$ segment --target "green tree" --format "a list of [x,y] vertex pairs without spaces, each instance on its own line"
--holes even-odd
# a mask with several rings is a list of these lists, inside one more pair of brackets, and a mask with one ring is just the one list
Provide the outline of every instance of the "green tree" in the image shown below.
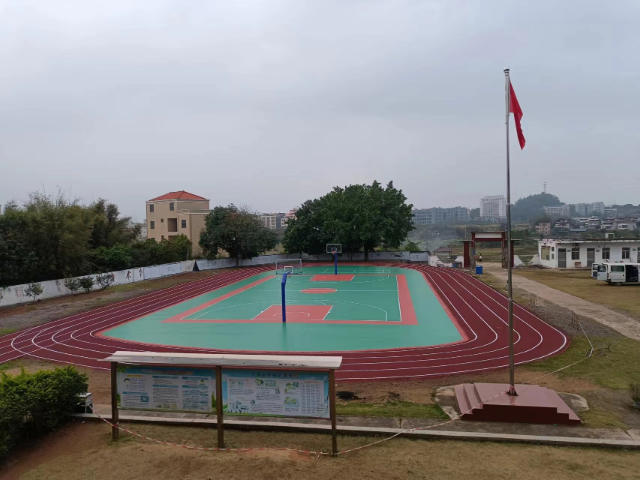
[[80,278],[79,283],[81,288],[85,290],[86,293],[89,293],[92,289],[94,285],[94,280],[91,276],[87,276],[87,277]]
[[133,224],[130,217],[120,217],[120,213],[117,205],[108,202],[104,199],[99,199],[88,208],[93,215],[93,227],[91,233],[91,246],[94,248],[104,247],[108,248],[117,245],[129,245],[137,238],[140,232],[140,227]]
[[200,237],[200,245],[209,257],[215,257],[222,250],[226,251],[231,257],[236,259],[236,267],[242,259],[252,258],[270,249],[274,248],[277,242],[277,237],[275,233],[264,226],[256,215],[250,212],[245,208],[239,208],[232,204],[227,207],[218,206],[206,217],[205,226]]
[[106,273],[102,274],[95,275],[95,283],[99,288],[102,291],[112,285],[115,280],[115,276],[111,273]]
[[403,247],[404,252],[405,251],[412,252],[417,252],[421,251],[420,246],[416,243],[412,241],[408,241]]
[[81,288],[80,283],[78,279],[74,277],[69,277],[64,280],[64,284],[67,289],[73,293],[71,294],[73,294]]
[[25,227],[26,241],[29,249],[37,253],[39,261],[39,270],[43,278],[63,278],[66,274],[77,275],[86,272],[90,238],[93,225],[93,216],[87,208],[81,206],[77,200],[68,201],[62,193],[58,193],[56,197],[38,193],[33,193],[30,197],[23,210],[26,217]]
[[37,297],[41,295],[43,292],[43,288],[41,284],[39,283],[35,283],[31,282],[27,287],[24,292],[28,297],[32,297],[35,303]]
[[311,254],[324,252],[326,243],[342,243],[345,254],[363,251],[367,260],[369,252],[377,248],[398,248],[406,239],[408,234],[414,227],[411,214],[412,205],[406,203],[406,198],[401,190],[396,189],[391,181],[385,188],[375,180],[372,185],[351,185],[344,188],[337,187],[321,198],[305,202],[296,213],[296,218],[290,221],[282,242],[287,252],[305,252]]

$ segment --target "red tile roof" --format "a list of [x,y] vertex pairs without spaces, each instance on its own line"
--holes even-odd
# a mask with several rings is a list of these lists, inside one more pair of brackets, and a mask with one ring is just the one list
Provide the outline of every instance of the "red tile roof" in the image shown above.
[[148,201],[174,200],[209,200],[203,197],[195,195],[185,191],[178,191],[174,192],[170,192],[164,195],[154,198]]

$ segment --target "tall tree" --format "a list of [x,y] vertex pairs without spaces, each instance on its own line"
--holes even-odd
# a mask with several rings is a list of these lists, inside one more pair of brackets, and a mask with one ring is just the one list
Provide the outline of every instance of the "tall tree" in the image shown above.
[[120,217],[120,213],[117,205],[108,202],[104,199],[100,199],[89,207],[94,215],[91,237],[91,246],[94,248],[104,247],[108,248],[119,244],[124,245],[128,245],[136,239],[140,232],[140,227],[133,224],[130,217]]
[[406,198],[401,190],[396,189],[391,182],[385,187],[374,181],[372,185],[351,185],[344,188],[338,187],[319,199],[307,201],[296,213],[296,218],[290,221],[283,242],[286,250],[290,252],[301,251],[312,254],[324,252],[326,243],[342,243],[344,252],[353,253],[364,250],[366,260],[369,252],[379,247],[398,248],[413,228],[413,223],[411,213],[412,205],[406,203]]
[[231,257],[236,259],[236,266],[239,266],[240,259],[252,258],[270,249],[274,248],[277,242],[277,237],[274,231],[268,229],[262,224],[257,216],[245,208],[239,208],[232,204],[227,207],[218,206],[206,217],[205,226],[200,237],[200,245],[209,257],[213,257],[219,254],[222,249]]

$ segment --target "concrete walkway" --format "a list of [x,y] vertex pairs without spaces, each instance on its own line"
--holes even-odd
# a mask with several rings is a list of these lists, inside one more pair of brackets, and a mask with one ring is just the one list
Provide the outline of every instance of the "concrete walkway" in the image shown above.
[[[338,417],[337,431],[341,434],[366,435],[397,435],[423,439],[433,438],[457,440],[496,441],[572,446],[597,446],[640,450],[640,429],[625,431],[617,428],[605,429],[592,429],[581,427],[465,421],[442,422],[444,420],[426,419],[372,418],[362,417]],[[236,429],[274,431],[292,431],[316,433],[328,433],[332,430],[328,421],[324,420],[260,417],[237,417],[237,419],[225,418],[225,428]],[[120,410],[120,422],[147,423],[174,425],[212,426],[216,424],[216,415]],[[106,420],[111,420],[110,407],[105,405],[96,405],[96,410]],[[74,417],[86,420],[99,420],[98,416],[93,414],[75,414]],[[136,427],[127,427],[134,431]]]
[[[604,306],[590,302],[550,287],[530,279],[514,274],[513,279],[513,286],[536,295],[542,299],[573,311],[577,314],[589,318],[613,329],[625,336],[633,339],[640,340],[640,321],[612,310]],[[483,264],[484,271],[507,283],[507,271],[495,262]]]

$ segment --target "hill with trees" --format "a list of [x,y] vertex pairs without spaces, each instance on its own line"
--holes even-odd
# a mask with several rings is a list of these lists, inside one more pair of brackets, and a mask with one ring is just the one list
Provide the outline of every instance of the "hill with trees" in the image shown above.
[[558,206],[563,204],[557,196],[546,193],[540,193],[521,198],[513,205],[511,211],[512,221],[528,221],[540,217],[544,214],[543,206]]

